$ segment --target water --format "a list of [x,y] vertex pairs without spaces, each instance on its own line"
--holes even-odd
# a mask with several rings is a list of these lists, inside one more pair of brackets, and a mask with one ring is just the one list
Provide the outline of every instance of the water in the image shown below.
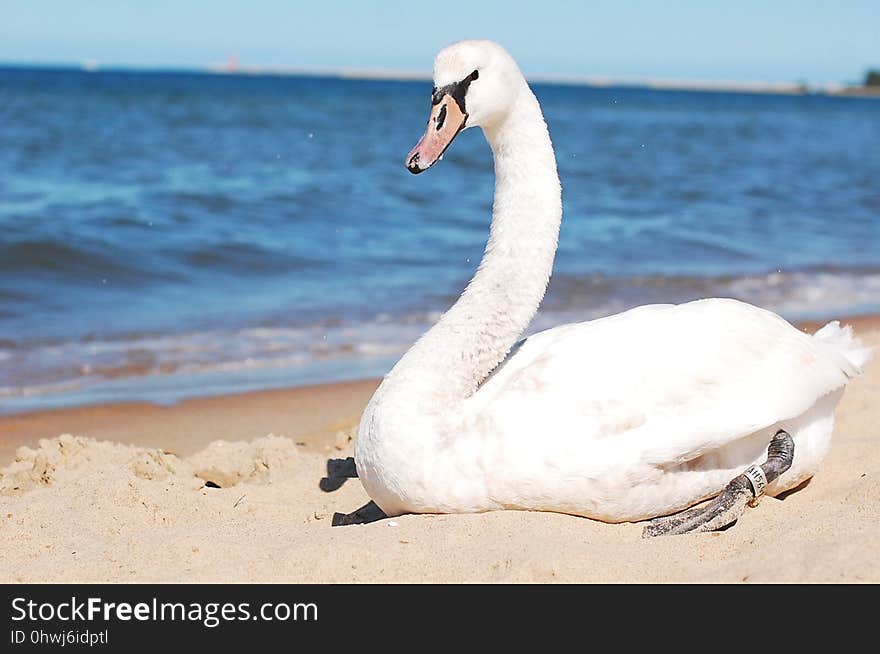
[[[0,69],[0,412],[123,399],[175,400],[180,397],[382,374],[456,297],[478,263],[487,234],[494,185],[489,148],[477,129],[462,133],[438,167],[416,178],[405,171],[402,159],[422,133],[429,108],[430,84],[292,77]],[[675,302],[704,296],[731,296],[764,305],[794,319],[876,312],[880,307],[880,104],[871,100],[535,85],[551,130],[563,184],[565,214],[554,278],[532,331],[562,322],[597,317],[647,302]]]

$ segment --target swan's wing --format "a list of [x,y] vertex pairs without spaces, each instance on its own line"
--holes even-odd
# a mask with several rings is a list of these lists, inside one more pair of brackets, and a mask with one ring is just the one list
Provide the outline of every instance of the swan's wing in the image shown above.
[[[735,300],[713,299],[678,305],[649,305],[591,322],[564,325],[529,337],[468,401],[467,412],[491,420],[501,432],[519,433],[542,424],[547,438],[590,439],[611,451],[632,450],[642,461],[658,463],[684,461],[807,410],[820,397],[843,385],[853,371],[846,358],[818,339],[800,332],[774,313]],[[546,433],[576,429],[582,433]]]

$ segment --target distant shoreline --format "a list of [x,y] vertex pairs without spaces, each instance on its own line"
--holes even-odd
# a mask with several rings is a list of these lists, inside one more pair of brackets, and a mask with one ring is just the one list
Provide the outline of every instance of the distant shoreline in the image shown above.
[[[813,95],[880,99],[880,88],[853,84],[831,83],[812,85],[794,82],[762,82],[727,80],[694,80],[670,78],[618,78],[602,76],[540,74],[527,76],[530,83],[595,88],[620,88],[717,93],[735,93],[777,95]],[[388,81],[393,82],[432,81],[431,72],[384,69],[356,68],[332,69],[311,69],[283,66],[230,66],[222,64],[191,68],[116,66],[101,66],[93,61],[80,64],[33,64],[0,62],[0,70],[50,70],[98,73],[165,74],[197,74],[263,77],[303,77],[354,80]]]

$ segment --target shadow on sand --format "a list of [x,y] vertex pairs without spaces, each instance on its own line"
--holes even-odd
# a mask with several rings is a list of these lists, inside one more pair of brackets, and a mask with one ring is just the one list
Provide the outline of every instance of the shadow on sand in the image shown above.
[[[325,492],[333,492],[339,489],[349,478],[358,478],[355,462],[351,456],[345,459],[328,459],[326,463],[327,475],[319,480],[319,488]],[[384,513],[374,502],[370,501],[352,513],[346,514],[335,512],[332,519],[332,526],[341,526],[357,524],[365,524],[388,518]]]
[[798,485],[775,496],[775,499],[781,500],[783,501],[789,496],[796,493],[805,488],[810,484],[812,477],[805,480]]

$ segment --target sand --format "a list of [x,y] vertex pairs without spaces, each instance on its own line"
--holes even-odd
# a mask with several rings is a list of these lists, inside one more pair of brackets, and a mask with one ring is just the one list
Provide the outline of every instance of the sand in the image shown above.
[[[329,464],[352,455],[354,427],[377,381],[357,382],[193,400],[169,407],[140,404],[107,405],[0,417],[0,582],[803,582],[880,582],[880,364],[875,364],[849,385],[839,408],[832,450],[818,476],[783,499],[765,498],[725,532],[642,540],[640,524],[611,525],[567,515],[515,511],[470,515],[409,515],[362,525],[330,526],[333,512],[352,512],[369,500],[357,479],[327,478]],[[880,347],[880,321],[856,321],[856,327],[866,344]]]

